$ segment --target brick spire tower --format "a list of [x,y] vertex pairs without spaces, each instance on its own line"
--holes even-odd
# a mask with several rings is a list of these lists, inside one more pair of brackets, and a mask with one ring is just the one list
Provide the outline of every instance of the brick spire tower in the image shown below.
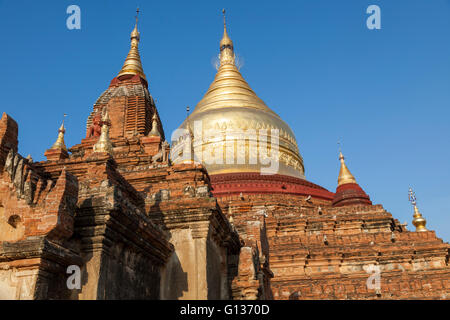
[[333,206],[341,206],[357,204],[364,204],[371,205],[370,197],[366,194],[362,188],[357,184],[356,180],[347,167],[344,160],[344,157],[340,151],[339,158],[341,166],[338,178],[338,185],[332,202]]
[[123,65],[119,73],[111,82],[108,89],[101,95],[95,103],[93,110],[87,121],[87,126],[86,139],[95,137],[97,139],[100,134],[101,122],[101,115],[105,107],[107,109],[110,119],[111,124],[110,131],[110,137],[113,143],[115,139],[132,139],[137,136],[146,136],[152,129],[152,122],[157,125],[157,130],[160,134],[163,141],[164,139],[164,133],[160,119],[153,99],[149,92],[147,78],[143,70],[138,47],[140,39],[140,34],[138,30],[138,21],[136,15],[136,24],[130,35],[131,47]]

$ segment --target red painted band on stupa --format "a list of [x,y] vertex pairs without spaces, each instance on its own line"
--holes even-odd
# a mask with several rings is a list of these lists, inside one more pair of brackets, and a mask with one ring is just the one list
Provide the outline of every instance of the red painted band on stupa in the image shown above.
[[219,197],[231,195],[248,194],[265,194],[269,193],[282,194],[289,194],[309,196],[322,199],[329,200],[333,199],[334,194],[326,189],[320,186],[303,179],[282,175],[262,175],[258,173],[252,173],[238,173],[220,174],[210,175],[213,195]]
[[341,206],[348,205],[361,204],[372,205],[370,198],[364,191],[357,183],[349,183],[338,186],[334,195],[333,202],[333,206]]

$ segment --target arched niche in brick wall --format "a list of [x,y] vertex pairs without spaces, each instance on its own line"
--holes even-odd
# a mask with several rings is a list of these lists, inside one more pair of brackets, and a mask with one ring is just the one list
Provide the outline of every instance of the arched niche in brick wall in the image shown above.
[[0,206],[0,232],[3,241],[17,241],[23,238],[25,229],[22,219],[19,215],[9,212],[5,208],[1,203]]

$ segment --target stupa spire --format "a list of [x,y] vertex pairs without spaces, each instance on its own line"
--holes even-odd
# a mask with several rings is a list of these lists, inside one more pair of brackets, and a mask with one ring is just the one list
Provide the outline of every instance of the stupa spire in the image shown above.
[[158,129],[158,125],[156,112],[155,112],[152,118],[152,128],[148,135],[149,136],[158,136],[160,137],[161,135]]
[[339,174],[338,179],[338,185],[332,202],[333,206],[357,205],[371,205],[370,197],[366,194],[362,188],[357,184],[356,180],[347,167],[344,160],[344,157],[341,151],[339,153],[339,158],[341,165]]
[[[225,160],[219,165],[214,158],[223,151],[223,155],[229,157],[227,152],[229,144],[226,140],[227,128],[264,130],[265,127],[271,132],[279,132],[280,143],[272,146],[272,137],[269,146],[265,151],[259,144],[259,154],[265,154],[269,149],[272,155],[279,151],[280,156],[284,153],[285,157],[280,159],[277,174],[291,176],[304,179],[304,171],[303,160],[299,152],[295,137],[290,127],[258,97],[245,80],[235,64],[235,57],[233,43],[228,34],[225,12],[223,9],[224,27],[223,36],[220,42],[220,65],[213,81],[202,99],[196,106],[193,112],[183,123],[179,128],[189,131],[191,124],[200,121],[206,126],[219,130],[223,133],[222,139],[214,141],[214,156],[208,152],[202,157],[197,157],[197,160],[201,160],[206,167],[210,175],[226,173],[249,172],[260,174],[268,169],[267,165],[258,160],[254,163],[252,159],[242,161],[237,151],[230,161],[235,165],[231,166]],[[185,140],[180,139],[180,143],[174,142],[172,152],[174,163],[183,162],[186,154],[182,152],[188,147]],[[210,150],[211,144],[204,139],[197,140],[195,142],[195,150]],[[245,138],[237,138],[236,143],[245,145],[245,154],[253,155],[253,149]],[[197,130],[193,131],[196,136]]]
[[416,198],[414,191],[410,187],[409,189],[409,200],[414,207],[413,222],[412,221],[413,224],[416,228],[416,232],[419,232],[428,231],[425,226],[426,226],[426,220],[419,211],[417,207]]
[[233,43],[229,36],[228,35],[227,31],[226,22],[225,9],[222,10],[223,15],[224,31],[223,36],[220,42],[220,64],[221,66],[227,64],[235,64],[235,57]]
[[102,122],[101,133],[99,138],[97,142],[93,147],[94,152],[105,152],[112,155],[113,147],[109,137],[110,120],[108,113],[108,111],[105,111],[102,118]]
[[64,125],[64,121],[63,121],[58,131],[58,135],[57,139],[50,149],[52,150],[61,149],[67,151],[64,140],[65,129]]
[[[53,145],[47,150],[45,151],[44,155],[46,156],[48,161],[58,161],[63,159],[67,159],[69,157],[67,148],[65,144],[64,138],[65,130],[64,122],[64,117],[62,122],[62,123],[58,130],[58,135],[57,139]],[[32,161],[31,156],[28,157],[30,157],[29,161]],[[68,115],[64,114],[65,118]]]
[[339,154],[339,158],[341,165],[339,174],[338,179],[338,186],[340,186],[349,183],[356,183],[356,180],[347,167],[344,160],[345,159],[341,151]]
[[138,21],[139,7],[136,12],[137,12],[136,17],[136,23],[130,37],[131,41],[131,47],[129,52],[126,58],[123,66],[118,75],[118,77],[125,75],[138,75],[142,78],[146,80],[146,77],[144,73],[139,53],[138,47],[140,39],[140,34],[138,30]]
[[66,118],[67,114],[64,114],[63,120],[61,125],[58,131],[58,135],[57,139],[50,149],[51,150],[56,150],[61,149],[65,151],[67,151],[64,140],[65,129],[64,124],[65,116]]

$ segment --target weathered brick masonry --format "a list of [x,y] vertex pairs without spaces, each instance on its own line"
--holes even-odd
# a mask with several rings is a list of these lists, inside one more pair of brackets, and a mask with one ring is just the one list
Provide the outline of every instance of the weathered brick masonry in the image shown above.
[[[433,231],[421,232],[413,232],[408,230],[379,205],[353,205],[341,207],[332,207],[331,203],[325,204],[321,201],[306,201],[307,196],[271,195],[256,195],[232,196],[220,198],[219,202],[224,211],[233,216],[234,223],[241,237],[249,238],[256,242],[274,275],[270,284],[274,299],[448,299],[450,292],[449,246],[436,236]],[[367,279],[372,273],[365,270],[371,265],[380,266],[380,290],[367,288]]]
[[[61,149],[46,150],[48,161],[34,162],[17,154],[17,124],[8,116],[4,114],[0,128],[3,157],[0,167],[4,167],[0,186],[1,220],[1,246],[0,297],[13,299],[52,298],[97,299],[178,299],[232,299],[231,284],[236,275],[241,244],[238,235],[221,211],[210,191],[211,187],[207,173],[203,167],[195,164],[170,165],[163,133],[158,136],[148,136],[138,132],[127,137],[122,131],[111,130],[110,137],[114,145],[114,154],[93,152],[93,146],[100,137],[90,136],[69,150],[70,154]],[[81,266],[82,286],[80,290],[69,290],[66,286],[66,270],[69,265]],[[113,110],[118,104],[116,97],[104,100],[103,109]],[[144,104],[147,113],[156,113],[148,94]],[[125,94],[127,101],[136,92],[124,90],[116,95]],[[150,120],[143,112],[143,118],[137,118],[137,122]],[[112,116],[112,127],[120,120]],[[130,79],[124,78],[123,85],[128,87]],[[51,255],[46,252],[56,246]]]
[[[218,165],[209,167],[191,160],[177,162],[168,155],[187,141],[191,151],[196,137],[191,132],[175,145],[168,143],[140,61],[138,46],[140,36],[136,26],[131,35],[131,47],[122,69],[95,103],[87,121],[85,138],[67,150],[64,143],[64,124],[60,128],[57,142],[44,153],[46,161],[34,162],[30,157],[24,158],[18,150],[18,125],[9,115],[3,114],[0,123],[0,299],[365,299],[449,299],[450,292],[449,244],[445,243],[432,231],[409,231],[379,204],[374,205],[349,171],[341,154],[341,169],[335,194],[305,179],[303,161],[291,129],[255,95],[235,66],[233,44],[225,29],[220,45],[220,67],[212,85],[192,115],[220,131],[244,129],[261,130],[280,129],[279,174],[261,175],[261,164]],[[68,288],[68,266],[80,267],[80,289]],[[368,279],[377,268],[380,272],[380,286],[369,286]],[[228,141],[224,140],[216,142],[221,152]],[[182,126],[189,127],[189,117]]]

